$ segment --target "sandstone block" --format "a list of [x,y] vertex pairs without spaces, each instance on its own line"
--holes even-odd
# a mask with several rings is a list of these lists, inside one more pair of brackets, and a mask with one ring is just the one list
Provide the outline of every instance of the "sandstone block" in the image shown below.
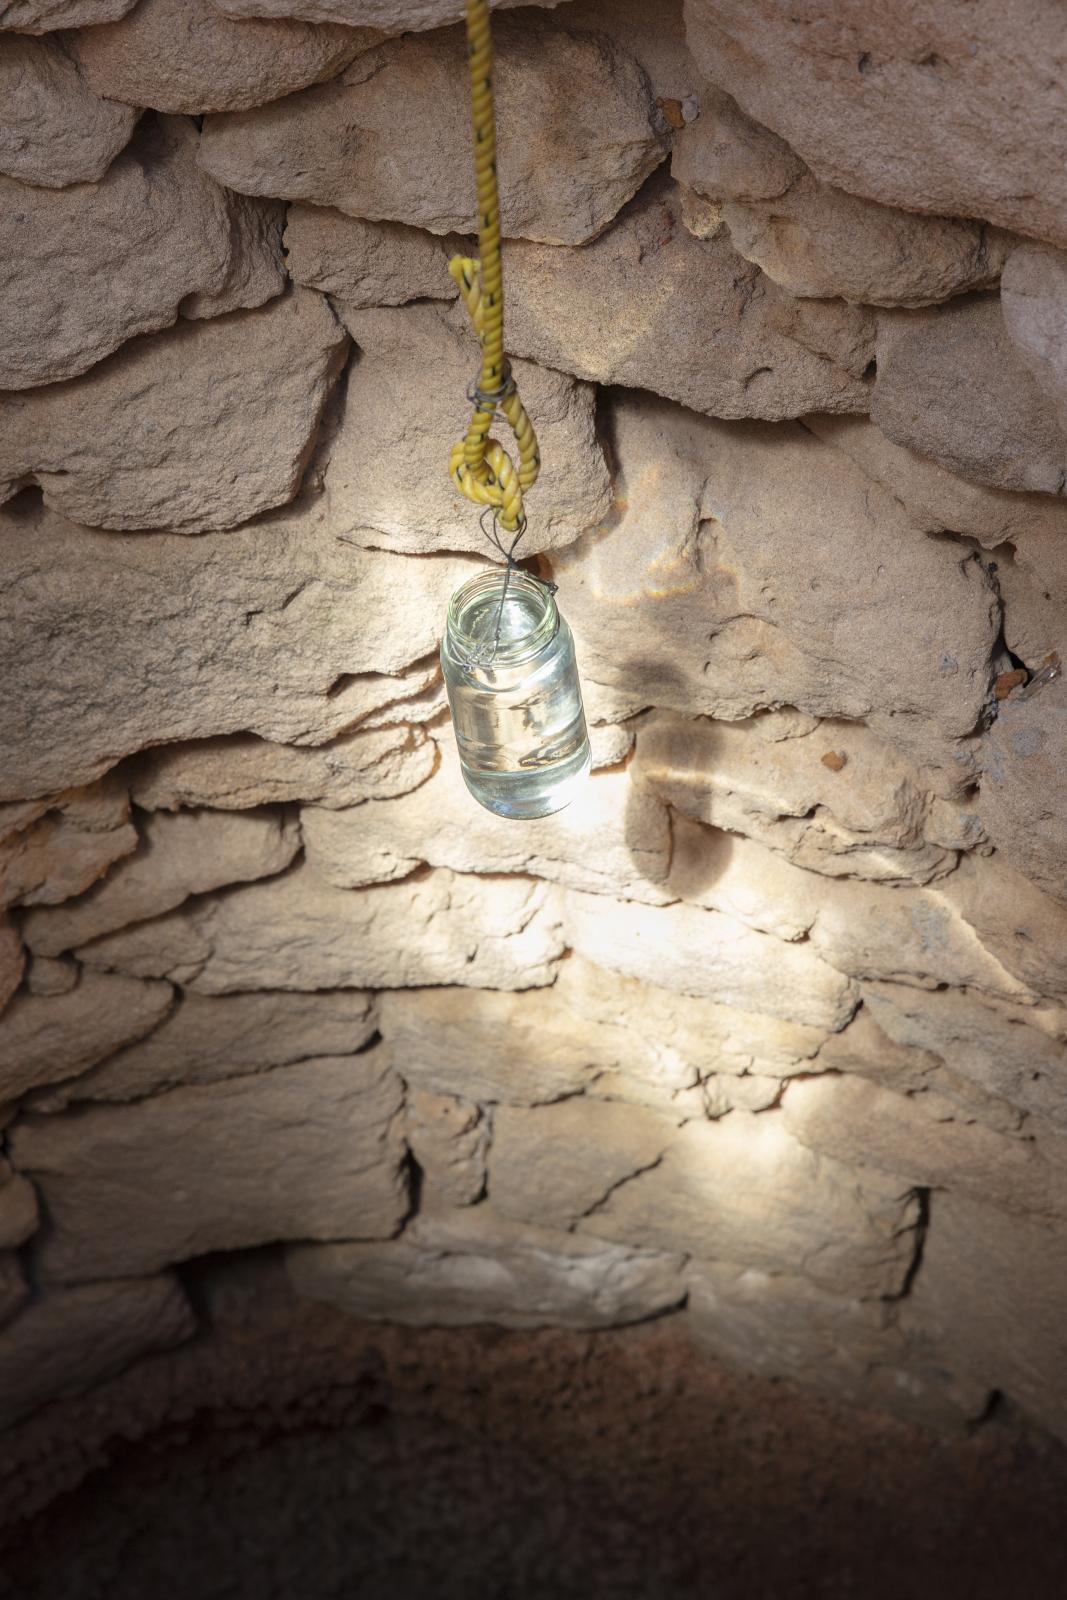
[[1067,253],[1044,246],[1025,244],[1011,252],[1006,264],[1001,286],[1001,308],[1009,336],[1033,375],[1040,389],[1054,406],[1062,424],[1067,423],[1067,359],[1064,355],[1063,345],[1067,330]]
[[74,989],[59,995],[19,995],[0,1018],[0,1101],[12,1099],[31,1088],[72,1077],[98,1063],[123,1046],[149,1033],[168,1011],[174,1000],[169,984],[145,983],[118,976],[85,972]]
[[[273,195],[335,207],[352,215],[417,225],[436,233],[468,232],[477,214],[471,161],[466,46],[461,29],[427,39],[412,36],[361,54],[338,79],[269,106],[206,122],[200,160],[220,182],[243,193]],[[502,228],[503,234],[574,246],[594,237],[607,225],[665,154],[647,81],[637,63],[606,36],[572,33],[555,23],[528,20],[521,26],[504,19],[493,30]]]
[[553,987],[519,994],[453,989],[424,989],[382,994],[379,1001],[382,1031],[408,1081],[432,1090],[475,1100],[530,1105],[564,1098],[579,1091],[612,1093],[628,1082],[632,1099],[639,1085],[656,1092],[662,1105],[689,1092],[702,1080],[737,1077],[739,1090],[748,1074],[772,1081],[809,1068],[826,1030],[744,1012],[598,968],[573,955],[562,964]]
[[70,45],[92,89],[109,100],[166,111],[194,114],[248,109],[333,77],[380,37],[375,30],[283,20],[234,21],[209,0],[141,0],[134,10],[115,21],[74,35]]
[[172,1348],[192,1336],[196,1328],[195,1316],[177,1280],[166,1275],[139,1281],[96,1283],[73,1289],[53,1289],[39,1295],[0,1334],[0,1427],[5,1427],[49,1401],[68,1394],[82,1392],[118,1372],[142,1355]]
[[1057,410],[1044,394],[1008,334],[997,298],[986,297],[930,311],[884,313],[879,322],[876,382],[870,403],[873,420],[894,442],[924,454],[949,471],[994,488],[1061,494],[1067,473],[1067,442]]
[[871,202],[821,182],[809,174],[799,177],[784,194],[772,199],[728,199],[721,214],[736,251],[793,295],[830,298],[882,306],[923,306],[996,284],[1011,238],[973,223],[942,217],[928,217]]
[[[1008,648],[1035,672],[1041,669],[1064,642],[1064,596],[1067,592],[1067,544],[1061,527],[1050,528],[1046,518],[1044,525],[1035,523],[1021,530],[1015,547],[997,550],[997,575],[1004,611],[1004,637]],[[1067,510],[1066,502],[1045,497],[1047,504]]]
[[[405,1106],[404,1135],[421,1173],[420,1199],[424,1205],[452,1207],[472,1205],[484,1192],[489,1129],[485,1116],[479,1107],[466,1100],[414,1088],[409,1091]],[[391,1058],[403,1073],[404,1063],[393,1054]]]
[[953,1103],[933,1090],[901,1095],[855,1077],[830,1073],[788,1083],[782,1099],[782,1114],[789,1133],[813,1150],[859,1170],[873,1168],[921,1185],[960,1194],[1013,1211],[1067,1217],[1067,1141],[1061,1138],[1037,1146],[1025,1139],[1009,1137],[968,1120]]
[[49,996],[68,993],[76,987],[80,979],[80,967],[70,958],[54,959],[43,957],[32,957],[29,963],[27,975],[27,993],[34,995]]
[[102,938],[81,954],[92,966],[154,976],[165,971],[195,991],[208,994],[265,989],[379,988],[440,983],[504,989],[535,987],[549,983],[563,946],[553,905],[546,887],[520,878],[476,878],[439,870],[399,883],[356,891],[336,889],[303,865],[275,879],[236,889],[222,899],[200,901],[147,924]]
[[277,743],[323,744],[385,709],[400,720],[421,714],[410,702],[439,679],[435,650],[448,594],[478,568],[463,559],[421,561],[345,545],[323,525],[320,502],[238,532],[193,540],[161,534],[148,541],[122,541],[67,524],[62,518],[22,499],[0,513],[0,592],[19,595],[0,623],[0,653],[11,692],[0,697],[0,743],[11,756],[0,771],[0,796],[48,795],[97,777],[125,755],[159,743],[247,730]]
[[[860,877],[880,881],[925,881],[946,871],[954,861],[952,852],[929,844],[924,837],[928,799],[917,771],[896,749],[860,723],[825,720],[792,738],[765,738],[780,714],[771,712],[729,723],[654,710],[639,725],[633,775],[636,786],[647,786],[682,814],[777,851],[797,866],[832,877]],[[726,869],[735,861],[741,872],[747,859],[740,839],[732,838]],[[844,765],[836,771],[823,760],[828,751],[843,758]]]
[[1007,861],[1048,894],[1067,901],[1067,694],[1062,677],[1024,701],[1011,697],[1001,705],[998,717],[986,737],[979,808],[985,830]]
[[925,1425],[956,1427],[981,1415],[988,1397],[987,1386],[948,1374],[902,1333],[889,1306],[831,1295],[793,1272],[772,1273],[730,1264],[698,1262],[687,1268],[688,1318],[696,1345],[737,1368],[814,1387],[852,1405],[875,1406]]
[[809,930],[817,915],[820,899],[819,883],[776,854],[751,840],[707,827],[680,815],[672,818],[672,857],[668,887],[687,902],[727,914],[750,927],[789,941],[799,940]]
[[28,825],[4,837],[0,823],[0,904],[52,905],[87,890],[117,862],[137,849],[138,834],[130,819],[130,807],[125,785],[109,777],[101,782],[40,802],[40,814]]
[[24,1305],[29,1295],[29,1290],[18,1257],[14,1251],[0,1253],[0,1328],[4,1327]]
[[372,222],[328,207],[295,203],[288,208],[284,239],[288,270],[295,281],[336,297],[353,309],[399,305],[415,299],[454,299],[458,291],[446,268],[450,253],[445,242],[416,228],[393,222]]
[[676,1305],[684,1292],[679,1257],[634,1250],[515,1223],[482,1204],[465,1210],[419,1216],[400,1238],[387,1245],[342,1244],[289,1247],[286,1256],[289,1277],[300,1296],[336,1305],[355,1315],[426,1326],[490,1323],[506,1327],[608,1327],[638,1321]]
[[233,1249],[288,1238],[385,1238],[396,1232],[408,1206],[398,1114],[403,1099],[399,1081],[383,1062],[381,1051],[358,1056],[314,1059],[257,1076],[174,1090],[130,1106],[89,1108],[76,1118],[23,1119],[8,1136],[19,1169],[36,1176],[51,1223],[39,1260],[42,1278],[57,1283],[148,1273],[162,1265],[218,1249]]
[[[786,139],[821,179],[883,203],[942,214],[979,217],[1039,237],[1067,242],[1067,141],[1062,84],[1047,68],[1060,50],[1059,15],[1040,0],[1027,0],[1014,12],[1010,31],[995,0],[982,0],[963,13],[947,0],[927,0],[904,16],[889,9],[874,15],[863,0],[793,9],[781,0],[685,0],[688,45],[701,69],[735,96],[745,111]],[[978,128],[981,132],[983,160],[973,159]]]
[[243,809],[278,802],[307,801],[331,808],[353,806],[367,799],[380,799],[402,794],[424,782],[435,768],[437,745],[418,726],[402,725],[376,729],[356,729],[317,749],[297,748],[264,740],[253,735],[240,735],[169,745],[142,758],[130,776],[132,798],[144,809],[175,811],[183,807],[207,806],[223,809]]
[[474,873],[524,873],[586,891],[661,904],[674,897],[665,887],[671,856],[671,830],[667,811],[651,793],[634,790],[625,771],[592,777],[568,808],[553,816],[530,821],[520,829],[472,804],[463,782],[453,740],[448,736],[442,745],[440,767],[433,777],[406,797],[369,802],[349,810],[302,809],[301,826],[308,860],[323,879],[346,888],[403,878],[421,864]]
[[945,897],[975,931],[982,943],[1010,973],[1045,1000],[1067,1005],[1067,907],[1063,891],[1055,898],[1043,893],[1028,879],[1008,866],[1003,849],[991,855],[965,857],[957,870],[941,885]]
[[904,1313],[905,1326],[924,1336],[946,1362],[1006,1396],[1044,1428],[1067,1438],[1067,1400],[1063,1385],[1063,1329],[1067,1306],[1067,1251],[1062,1228],[1053,1228],[1040,1221],[1011,1216],[966,1197],[936,1193],[931,1199],[931,1214],[921,1269]]
[[233,883],[271,876],[284,870],[300,849],[300,833],[295,821],[266,810],[258,813],[183,812],[173,816],[162,813],[150,814],[143,824],[139,849],[78,900],[59,906],[31,910],[25,919],[24,935],[30,948],[50,957],[137,922],[162,914],[191,896]]
[[40,484],[47,504],[89,525],[117,529],[162,528],[193,532],[230,527],[294,497],[314,443],[321,411],[347,348],[347,338],[321,296],[301,289],[260,309],[173,328],[163,333],[137,339],[81,377],[21,394],[0,395],[0,495],[32,479]]
[[855,1008],[856,999],[849,979],[822,960],[807,944],[788,944],[750,928],[730,916],[691,905],[656,907],[617,901],[610,915],[605,915],[603,897],[565,891],[562,911],[568,944],[587,960],[613,971],[687,994],[829,1030],[842,1026]]
[[56,30],[104,23],[116,19],[131,9],[136,0],[4,0],[0,7],[0,27],[7,29],[18,29],[30,34],[42,34]]
[[[314,21],[333,21],[352,26],[367,25],[393,33],[431,29],[460,20],[463,14],[463,0],[212,0],[219,10],[233,17],[299,17]],[[518,4],[520,0],[489,0],[494,10]],[[523,0],[523,3],[551,7],[561,0]]]
[[[280,293],[286,281],[281,252],[281,208],[226,193],[196,166],[197,130],[185,118],[148,119],[94,187],[80,183],[71,188],[37,188],[0,178],[0,203],[18,222],[0,256],[0,287],[11,312],[0,351],[0,388],[21,389],[77,377],[133,337],[169,326],[187,305],[197,317],[256,306]],[[69,436],[68,450],[84,447],[86,439]],[[105,416],[88,425],[94,432],[111,418]],[[10,424],[17,434],[17,410],[12,410]],[[62,409],[51,426],[62,428]]]
[[[952,785],[967,777],[956,755],[982,714],[992,676],[991,659],[999,628],[999,609],[990,578],[977,559],[962,559],[956,546],[919,535],[897,500],[803,428],[715,422],[644,397],[622,397],[612,409],[612,438],[623,497],[616,512],[554,560],[563,605],[576,635],[586,677],[641,694],[643,704],[734,720],[765,706],[793,705],[810,714],[867,721],[874,733],[902,748],[918,764],[946,767]],[[825,777],[847,790],[848,767]]]
[[33,1095],[33,1110],[54,1112],[80,1100],[124,1102],[184,1085],[210,1083],[316,1057],[337,1057],[354,1053],[370,1042],[378,1023],[371,996],[355,990],[309,994],[262,991],[257,993],[210,996],[186,993],[151,1034],[120,1049],[96,1067],[78,1077]]
[[869,1006],[864,1004],[843,1031],[829,1036],[819,1049],[813,1070],[831,1073],[853,1075],[900,1095],[929,1100],[930,1105],[948,1103],[948,1114],[963,1122],[974,1122],[997,1133],[1018,1133],[1024,1115],[1006,1100],[988,1094],[972,1080],[949,1068],[935,1051],[892,1039],[875,1021]]
[[746,115],[728,93],[709,82],[703,82],[698,93],[699,115],[683,128],[674,141],[671,164],[672,177],[698,194],[715,201],[761,201],[783,196],[806,171],[802,160],[775,134]]
[[668,0],[652,9],[643,0],[569,0],[559,19],[568,29],[607,33],[633,55],[645,71],[667,126],[673,131],[679,121],[691,118],[698,110],[696,96],[701,86],[701,78],[687,47],[680,0]]
[[5,1007],[21,981],[25,962],[24,948],[18,930],[11,925],[7,918],[0,914],[0,1012]]
[[[488,1194],[491,1205],[503,1215],[544,1227],[569,1230],[589,1214],[598,1222],[609,1197],[621,1185],[634,1181],[637,1174],[657,1165],[679,1131],[678,1120],[632,1104],[597,1102],[579,1096],[547,1106],[529,1108],[501,1105],[495,1110],[489,1158]],[[691,1247],[683,1243],[663,1244],[662,1236],[642,1241],[643,1246],[683,1252]],[[600,1237],[612,1238],[610,1229]]]
[[[360,351],[348,378],[344,417],[332,448],[326,480],[328,512],[339,534],[365,544],[422,554],[442,549],[492,553],[475,507],[456,491],[446,470],[450,445],[463,437],[471,411],[466,392],[479,363],[478,343],[467,327],[450,326],[433,305],[354,312],[338,307]],[[528,412],[535,420],[545,469],[527,502],[531,523],[521,548],[527,554],[569,542],[608,511],[611,484],[596,426],[594,389],[562,374],[517,361],[514,371]],[[507,424],[497,434],[515,452]],[[383,460],[402,464],[398,471],[383,472]]]
[[497,1108],[489,1166],[489,1200],[498,1211],[539,1225],[578,1226],[581,1232],[643,1247],[736,1261],[771,1270],[799,1271],[826,1288],[861,1297],[890,1293],[900,1285],[910,1254],[909,1232],[917,1213],[903,1183],[873,1175],[860,1182],[854,1173],[825,1158],[818,1159],[791,1137],[775,1113],[754,1117],[738,1111],[718,1123],[688,1122],[679,1129],[653,1111],[576,1099],[535,1109]]
[[923,888],[861,883],[842,879],[822,882],[819,908],[809,938],[824,960],[853,978],[916,984],[930,989],[940,986],[965,987],[997,997],[1026,1003],[1036,998],[1027,985],[1008,971],[984,945],[941,886]]
[[0,1249],[8,1250],[23,1244],[36,1230],[40,1223],[36,1192],[32,1184],[15,1172],[4,1158],[0,1156]]
[[878,983],[864,986],[864,999],[879,1026],[897,1043],[935,1052],[955,1072],[989,1094],[1000,1097],[1056,1129],[1067,1129],[1067,1095],[1064,1088],[1067,1045],[1042,1030],[1042,1015],[1019,1007],[992,1007],[971,996],[950,989],[932,992],[894,984]]
[[[813,415],[804,419],[805,427],[843,452],[864,471],[903,502],[915,525],[927,531],[970,535],[987,549],[1040,537],[1044,545],[1067,534],[1067,502],[1036,492],[1027,493],[993,488],[967,481],[922,455],[893,442],[870,419]],[[1003,572],[1006,552],[997,550],[998,572]]]
[[4,107],[4,125],[0,130],[0,172],[25,183],[56,189],[71,184],[99,181],[130,138],[137,121],[138,110],[98,98],[64,50],[51,40],[11,36],[0,39],[0,94]]
[[518,241],[508,249],[508,344],[515,353],[592,381],[649,389],[711,416],[783,419],[807,411],[852,412],[868,410],[869,388],[862,378],[874,352],[871,314],[846,305],[799,303],[739,257],[724,235],[698,240],[681,223],[677,192],[664,178],[648,183],[610,229],[580,250],[561,250]]

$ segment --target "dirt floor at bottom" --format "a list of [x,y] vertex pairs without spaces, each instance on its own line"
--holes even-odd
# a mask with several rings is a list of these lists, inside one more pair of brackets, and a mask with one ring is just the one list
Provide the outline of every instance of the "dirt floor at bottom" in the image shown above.
[[735,1374],[693,1353],[678,1318],[613,1333],[418,1330],[354,1322],[327,1310],[248,1295],[222,1297],[211,1335],[185,1350],[144,1362],[90,1396],[53,1406],[0,1442],[0,1592],[4,1600],[510,1600],[704,1597],[708,1600],[1058,1600],[1067,1593],[1067,1453],[1001,1412],[971,1435],[945,1439],[876,1415],[841,1409],[794,1387]]

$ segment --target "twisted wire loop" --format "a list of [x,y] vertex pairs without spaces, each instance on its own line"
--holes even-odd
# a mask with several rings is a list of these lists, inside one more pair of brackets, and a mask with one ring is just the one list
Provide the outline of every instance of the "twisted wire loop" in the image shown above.
[[[541,464],[537,439],[504,353],[503,324],[504,310],[489,0],[465,0],[478,216],[479,259],[453,256],[448,269],[456,283],[482,347],[481,369],[471,396],[474,409],[464,439],[452,447],[448,470],[458,490],[474,503],[494,510],[494,526],[516,535],[509,559],[501,544],[493,540],[508,561],[505,592],[515,545],[525,526],[523,492],[535,484]],[[512,430],[517,445],[518,467],[489,431],[495,415],[502,414]]]

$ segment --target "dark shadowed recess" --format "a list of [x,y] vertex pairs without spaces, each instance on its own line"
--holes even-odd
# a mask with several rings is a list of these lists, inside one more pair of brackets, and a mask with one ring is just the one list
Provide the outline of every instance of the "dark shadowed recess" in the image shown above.
[[[48,1409],[0,1444],[0,1595],[5,1600],[551,1600],[606,1598],[730,1600],[1049,1600],[1067,1593],[1067,1454],[998,1408],[968,1436],[943,1439],[873,1414],[841,1409],[791,1386],[733,1374],[694,1353],[678,1316],[615,1332],[410,1329],[352,1321],[327,1308],[291,1301],[265,1251],[248,1281],[215,1290],[198,1263],[188,1274],[212,1331],[189,1348],[143,1362],[91,1395]],[[15,1507],[52,1494],[45,1509],[11,1519]]]

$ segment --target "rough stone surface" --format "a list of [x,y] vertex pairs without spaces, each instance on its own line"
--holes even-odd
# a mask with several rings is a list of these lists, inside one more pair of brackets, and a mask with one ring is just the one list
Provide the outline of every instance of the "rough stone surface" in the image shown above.
[[783,1119],[790,1133],[808,1147],[852,1167],[873,1169],[1012,1210],[1067,1218],[1067,1139],[1048,1140],[1036,1147],[1026,1139],[1007,1137],[969,1121],[954,1105],[933,1090],[900,1096],[854,1076],[830,1074],[788,1083],[782,1101]]
[[[471,412],[466,392],[479,363],[478,343],[467,326],[450,326],[435,307],[423,306],[354,312],[338,307],[360,351],[348,379],[344,418],[333,446],[326,481],[328,513],[338,533],[364,544],[421,554],[440,550],[490,551],[475,508],[455,488],[446,470],[450,445],[464,436]],[[530,526],[521,547],[528,554],[567,543],[605,514],[610,504],[610,479],[595,424],[595,394],[589,385],[519,360],[513,368],[527,411],[535,418],[545,470],[527,499]],[[513,456],[517,453],[506,422],[496,434]],[[382,461],[404,462],[401,473],[382,473]]]
[[92,91],[66,52],[51,40],[9,36],[0,39],[0,96],[4,109],[4,121],[0,131],[0,172],[25,183],[51,188],[100,180],[132,134],[138,115],[137,110],[101,98]]
[[879,1026],[897,1043],[935,1052],[953,1070],[989,1094],[996,1096],[1062,1130],[1067,1128],[1067,1096],[1065,1072],[1067,1045],[1042,1030],[1040,1015],[1022,1008],[995,1008],[965,994],[949,990],[930,992],[890,983],[875,983],[864,986],[864,998]]
[[606,971],[572,955],[561,967],[554,986],[521,994],[434,989],[384,993],[379,1002],[382,1032],[409,1081],[439,1093],[467,1096],[475,1100],[527,1105],[563,1099],[578,1092],[635,1098],[638,1085],[661,1105],[689,1116],[692,1090],[700,1082],[737,1078],[739,1088],[749,1073],[771,1082],[807,1069],[825,1037],[825,1030],[746,1012]]
[[882,314],[877,343],[878,375],[871,402],[872,419],[894,442],[926,455],[949,471],[993,488],[1062,494],[1067,476],[1067,440],[1056,408],[1043,392],[1009,336],[997,297],[981,297],[938,309]]
[[345,1244],[291,1247],[286,1257],[289,1276],[300,1296],[340,1306],[353,1314],[424,1325],[462,1325],[486,1321],[505,1327],[604,1327],[642,1320],[676,1305],[685,1293],[679,1257],[640,1251],[514,1223],[484,1204],[457,1212],[433,1213],[417,1220],[401,1238],[386,1246]]
[[737,98],[744,110],[783,137],[822,179],[869,198],[913,210],[978,217],[1039,237],[1067,243],[1067,182],[1065,175],[1064,91],[1057,65],[1064,55],[1058,8],[1042,0],[1022,0],[1005,31],[1003,10],[992,0],[961,9],[947,0],[927,0],[904,15],[889,10],[874,15],[863,0],[792,8],[782,0],[685,0],[687,40],[700,68]]
[[863,375],[874,354],[874,326],[869,312],[837,303],[799,303],[737,254],[724,235],[698,240],[681,224],[676,190],[663,178],[648,183],[608,231],[581,250],[563,250],[517,241],[508,251],[508,342],[514,352],[587,380],[650,389],[696,410],[726,418],[755,417],[777,420],[811,411],[860,412],[868,410],[870,391]]
[[728,200],[721,215],[737,253],[758,265],[774,282],[800,297],[832,298],[884,306],[922,307],[964,292],[989,287],[997,281],[1009,246],[1008,237],[974,224],[947,218],[929,218],[866,201],[807,176],[800,177],[784,194],[774,199]]
[[876,1302],[848,1300],[826,1292],[799,1275],[699,1261],[687,1271],[688,1319],[697,1346],[743,1370],[813,1386],[856,1406],[876,1401],[880,1407],[906,1418],[949,1427],[977,1420],[988,1400],[986,1385],[946,1375],[931,1357],[912,1349],[889,1308]]
[[393,987],[450,982],[492,988],[532,988],[551,982],[553,961],[563,952],[557,919],[547,887],[521,878],[476,878],[441,870],[415,875],[403,883],[355,891],[335,888],[303,865],[275,879],[236,889],[222,900],[207,899],[146,924],[98,940],[80,954],[94,966],[152,976],[168,974],[198,993],[223,993],[243,990]]
[[222,1083],[183,1088],[129,1106],[91,1108],[75,1118],[24,1119],[8,1136],[18,1168],[35,1176],[51,1223],[40,1253],[39,1268],[46,1281],[81,1282],[109,1276],[134,1276],[205,1252],[293,1238],[386,1238],[396,1231],[408,1207],[399,1129],[400,1085],[377,1051],[355,1057],[321,1058]]
[[[918,536],[900,505],[839,453],[827,452],[805,429],[731,425],[696,417],[649,398],[625,397],[612,410],[612,443],[619,470],[620,508],[576,543],[556,563],[563,606],[575,632],[584,669],[592,679],[640,694],[641,703],[735,719],[767,706],[794,705],[812,714],[860,720],[919,759],[959,775],[958,739],[974,730],[985,705],[999,620],[995,592],[984,568],[953,545]],[[891,690],[885,666],[889,655],[895,663]]]
[[21,500],[0,513],[3,559],[0,593],[13,598],[0,629],[0,652],[7,680],[19,691],[0,697],[0,742],[12,757],[0,770],[0,796],[46,795],[94,778],[129,753],[160,743],[246,730],[278,742],[321,745],[386,707],[404,721],[407,702],[437,678],[437,667],[407,670],[436,650],[441,618],[450,591],[476,570],[470,560],[421,561],[347,546],[324,529],[320,503],[244,531],[193,540],[164,534],[135,544],[74,526],[52,512]]
[[266,991],[257,993],[210,996],[186,993],[148,1036],[119,1050],[92,1070],[33,1096],[33,1110],[54,1112],[74,1101],[88,1100],[124,1102],[184,1085],[209,1083],[318,1057],[336,1057],[356,1053],[372,1040],[376,1027],[376,1012],[370,996],[355,990],[313,995]]
[[208,890],[281,872],[300,850],[300,835],[294,821],[268,811],[235,815],[207,812],[151,815],[145,820],[137,853],[118,864],[103,881],[74,903],[30,911],[24,923],[25,940],[31,949],[50,957],[139,921],[162,914],[189,897]]
[[137,0],[5,0],[0,7],[0,28],[17,29],[30,34],[44,34],[55,30],[101,24],[114,20],[130,10]]
[[[459,29],[431,38],[393,41],[362,54],[333,82],[259,109],[206,123],[200,159],[217,180],[244,193],[277,195],[333,206],[352,215],[415,224],[437,233],[467,232],[477,213],[469,153],[470,125],[465,41]],[[555,244],[577,245],[599,234],[665,154],[665,143],[654,122],[648,83],[635,61],[604,35],[572,34],[558,24],[530,19],[522,27],[503,20],[493,29],[502,232]]]
[[1024,876],[1012,868],[1004,851],[963,857],[956,871],[940,886],[946,899],[975,932],[982,944],[1011,974],[1038,996],[1061,1005],[1067,1004],[1067,908],[1062,897],[1054,898],[1042,892],[1032,880],[1038,873]]
[[591,778],[571,804],[557,815],[526,822],[521,829],[481,808],[474,810],[467,798],[452,738],[443,745],[439,772],[410,795],[391,800],[372,801],[347,811],[304,808],[300,819],[308,859],[323,879],[346,888],[403,878],[421,863],[471,873],[525,873],[583,890],[660,903],[672,897],[664,887],[670,862],[671,830],[666,811],[651,794],[633,790],[625,770]]
[[130,818],[130,807],[125,785],[109,776],[100,782],[41,802],[39,815],[4,837],[0,821],[0,905],[18,903],[29,906],[57,904],[93,886],[114,864],[137,849],[138,833]]
[[[324,22],[333,21],[352,26],[370,26],[394,33],[431,29],[460,20],[463,14],[463,0],[212,0],[219,10],[234,17],[297,17]],[[489,0],[493,10],[519,4],[520,0]],[[523,4],[552,7],[561,0],[521,0]]]
[[173,1277],[163,1276],[136,1281],[96,1283],[73,1289],[52,1289],[41,1294],[0,1333],[0,1426],[4,1427],[56,1397],[84,1392],[141,1356],[173,1347],[194,1335],[197,1320],[182,1289]]
[[761,201],[783,196],[805,173],[804,162],[775,134],[747,116],[727,92],[706,81],[699,90],[699,114],[682,129],[674,141],[671,163],[672,176],[691,190],[714,201]]
[[414,227],[395,222],[372,222],[328,207],[296,203],[288,208],[284,238],[289,272],[296,282],[335,296],[353,309],[399,305],[415,299],[454,299],[458,291],[447,270],[450,253],[447,243]]
[[1062,1381],[1067,1254],[1062,1227],[1057,1230],[1040,1221],[1008,1216],[990,1206],[948,1194],[936,1194],[931,1199],[931,1223],[925,1247],[923,1269],[905,1317],[956,1367],[989,1387],[1008,1394],[1044,1428],[1067,1438],[1067,1404]]
[[167,984],[145,983],[118,976],[86,971],[73,989],[58,995],[19,994],[0,1018],[0,1101],[20,1095],[29,1088],[73,1077],[98,1063],[123,1046],[149,1033],[173,1005],[173,992]]
[[17,1254],[12,1251],[0,1252],[0,1328],[4,1327],[24,1305],[29,1295],[29,1289]]
[[[955,857],[950,851],[926,841],[928,798],[915,767],[861,723],[816,720],[793,736],[773,737],[783,725],[782,713],[768,712],[732,723],[655,710],[640,722],[633,773],[635,785],[647,786],[682,814],[779,851],[797,866],[832,877],[853,877],[884,881],[928,881],[952,867]],[[762,886],[746,868],[741,842],[735,838],[719,852],[722,872],[736,864],[751,890]],[[828,751],[844,759],[836,771],[823,760]]]
[[39,1223],[39,1216],[36,1192],[31,1184],[23,1177],[13,1172],[8,1162],[0,1156],[0,1249],[7,1250],[22,1244],[36,1231]]
[[352,29],[331,24],[316,26],[289,19],[235,22],[209,0],[140,0],[135,9],[116,21],[72,36],[72,50],[91,87],[102,97],[134,106],[192,114],[249,109],[337,75],[361,50],[378,41],[374,29]]
[[1067,254],[1059,250],[1035,245],[1023,245],[1009,255],[1001,285],[1001,307],[1009,335],[1044,393],[1055,405],[1061,423],[1067,423],[1067,363],[1062,349],[1067,331]]
[[358,728],[317,749],[300,749],[245,734],[167,746],[142,758],[130,774],[131,794],[137,805],[154,811],[202,806],[239,810],[276,802],[304,801],[331,808],[354,806],[365,800],[389,798],[416,788],[432,774],[437,759],[435,742],[417,724],[375,728]]
[[[0,388],[17,389],[58,382],[81,374],[133,337],[169,326],[190,299],[193,315],[202,316],[256,306],[280,293],[286,280],[281,254],[282,213],[278,206],[226,193],[196,166],[197,131],[183,118],[149,119],[97,184],[54,190],[0,179],[0,203],[18,222],[0,256],[0,286],[9,309],[8,331],[0,349]],[[61,411],[51,426],[63,428]],[[17,430],[17,411],[11,412],[11,425]]]
[[1067,692],[1062,677],[1025,701],[1012,697],[1001,706],[1000,714],[986,738],[979,811],[990,838],[1011,864],[1049,894],[1067,902]]
[[311,452],[322,407],[347,347],[347,337],[321,297],[301,289],[260,309],[175,328],[133,341],[84,376],[19,395],[0,395],[0,494],[30,480],[40,483],[47,505],[90,526],[118,529],[163,528],[194,532],[235,525],[294,496]]
[[600,897],[566,891],[562,914],[569,944],[586,959],[614,971],[687,994],[827,1029],[843,1026],[857,1003],[850,982],[805,945],[787,944],[749,928],[731,916],[689,905],[655,907],[619,901],[605,918]]
[[2,1011],[16,990],[21,980],[25,962],[24,948],[17,930],[4,916],[0,915],[0,1011]]
[[910,1255],[908,1231],[917,1214],[906,1182],[879,1178],[861,1182],[847,1169],[803,1149],[774,1116],[750,1117],[738,1111],[718,1123],[690,1122],[679,1128],[651,1111],[629,1106],[603,1106],[579,1099],[529,1110],[501,1106],[495,1114],[488,1189],[490,1203],[502,1212],[548,1226],[574,1226],[598,1237],[712,1259],[738,1259],[773,1270],[801,1271],[826,1288],[860,1296],[876,1296],[898,1289]]
[[[484,1192],[490,1127],[480,1108],[468,1100],[415,1088],[409,1091],[405,1105],[404,1134],[420,1173],[420,1198],[427,1208],[468,1206],[479,1200]],[[394,1054],[390,1056],[403,1074],[403,1065]]]
[[[1048,545],[1067,532],[1067,502],[1038,493],[989,488],[958,477],[926,457],[891,441],[872,421],[856,417],[809,416],[803,420],[807,428],[842,451],[868,475],[900,499],[916,526],[933,533],[950,532],[971,537],[990,550],[1011,543]],[[1011,553],[999,549],[998,562]]]

